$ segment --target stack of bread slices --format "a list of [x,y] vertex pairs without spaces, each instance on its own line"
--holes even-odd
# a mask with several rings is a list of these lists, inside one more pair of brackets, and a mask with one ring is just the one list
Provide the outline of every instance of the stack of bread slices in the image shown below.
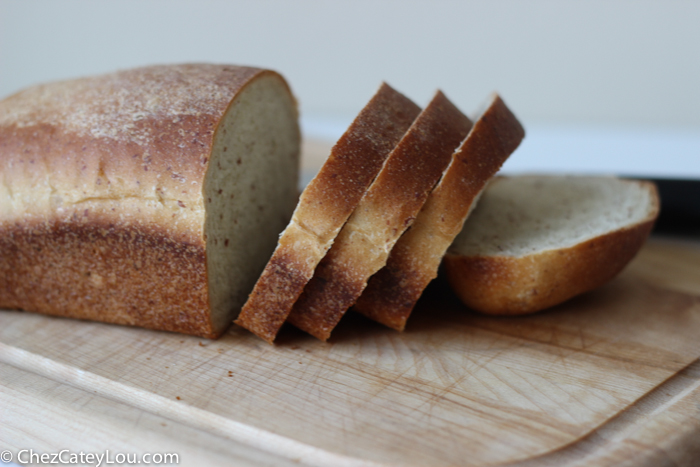
[[[271,343],[285,321],[325,341],[350,307],[370,318],[397,330],[403,330],[411,312],[428,283],[437,276],[438,267],[492,178],[525,136],[521,125],[499,96],[494,95],[472,123],[439,90],[424,110],[384,83],[332,150],[328,161],[302,194],[300,202],[271,259],[235,322]],[[554,283],[546,285],[527,283],[539,274],[523,273],[523,284],[510,295],[546,295],[541,303],[530,304],[525,297],[499,298],[508,303],[498,307],[481,307],[483,311],[510,313],[534,311],[560,302],[577,293],[593,288],[616,274],[636,252],[649,231],[659,207],[651,184],[594,178],[590,190],[609,189],[608,202],[624,192],[629,204],[636,206],[634,214],[615,216],[626,209],[609,209],[611,216],[592,201],[583,201],[585,212],[606,220],[578,235],[576,243],[631,226],[634,239],[623,252],[603,261],[602,272],[595,271],[571,290],[562,290]],[[530,223],[547,218],[547,209],[510,208],[510,203],[530,197],[531,191],[514,189],[508,195],[512,200],[491,202],[492,194],[485,195],[491,205],[483,216],[501,219],[494,224],[481,219],[476,240],[461,240],[449,253],[450,277],[458,294],[473,308],[480,309],[476,295],[490,306],[489,297],[502,295],[498,281],[512,283],[507,267],[498,270],[499,259],[485,260],[477,246],[460,254],[461,244],[491,243],[502,249],[499,236],[515,238],[524,243],[532,229],[528,223],[504,225],[515,216],[530,217]],[[572,229],[587,225],[587,219],[570,215],[577,212],[578,185],[588,186],[588,181],[575,181],[573,191],[567,192],[568,179],[542,177],[526,180],[541,188],[540,196],[556,206],[558,197],[564,199],[565,207],[549,208]],[[522,184],[517,178],[494,185],[489,191],[499,192],[501,187]],[[567,243],[570,237],[549,241]],[[487,253],[498,258],[499,251]],[[559,247],[547,244],[545,250]]]
[[[423,111],[401,94],[384,83],[332,150],[325,165],[305,189],[292,218],[268,264],[235,322],[272,344],[285,321],[325,341],[349,308],[396,330],[403,330],[414,306],[429,282],[435,278],[444,256],[450,281],[459,297],[470,307],[488,313],[513,314],[537,311],[599,286],[619,272],[641,247],[658,212],[658,200],[653,183],[594,177],[538,177],[492,178],[524,138],[524,129],[499,96],[494,94],[473,122],[458,110],[439,90]],[[481,197],[483,209],[477,209],[474,222],[462,228]]]

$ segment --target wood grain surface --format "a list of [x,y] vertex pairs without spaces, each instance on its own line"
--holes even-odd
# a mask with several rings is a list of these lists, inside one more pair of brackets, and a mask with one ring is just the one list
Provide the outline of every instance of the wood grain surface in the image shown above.
[[700,464],[700,242],[653,237],[624,273],[606,286],[550,310],[531,316],[504,318],[483,316],[467,310],[440,279],[431,284],[402,334],[349,312],[326,344],[289,327],[284,329],[274,347],[236,326],[217,341],[112,325],[55,318],[14,311],[0,311],[0,449],[46,451],[177,452],[182,465],[306,465],[555,466],[602,465],[685,466]]

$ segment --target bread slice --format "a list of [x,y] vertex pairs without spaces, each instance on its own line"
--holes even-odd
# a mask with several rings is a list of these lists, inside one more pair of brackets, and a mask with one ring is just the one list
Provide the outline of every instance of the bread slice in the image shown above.
[[278,245],[243,308],[236,323],[251,331],[268,342],[272,343],[303,289],[312,276],[317,265],[325,255],[340,230],[380,170],[386,158],[408,129],[421,110],[412,101],[383,83],[378,91],[332,149],[330,155],[318,174],[307,186],[301,196],[291,221],[280,237]]
[[439,266],[446,251],[462,228],[464,223],[485,186],[520,143],[524,136],[524,129],[499,96],[494,95],[485,109],[478,118],[467,137],[453,155],[450,164],[418,215],[410,229],[404,233],[391,251],[386,265],[370,279],[367,287],[355,304],[354,309],[368,317],[402,332],[412,310],[425,288],[437,275]]
[[450,248],[444,262],[447,277],[454,291],[467,306],[484,313],[509,315],[535,312],[560,303],[576,295],[598,287],[618,274],[643,245],[659,212],[659,201],[656,186],[652,182],[625,180],[608,177],[520,176],[511,178],[496,178],[486,189],[477,207]]
[[434,98],[417,119],[389,156],[380,172],[341,231],[332,247],[316,269],[313,279],[308,283],[288,319],[292,324],[322,340],[326,340],[345,312],[361,294],[371,276],[385,265],[389,252],[403,232],[411,225],[426,199],[449,163],[452,152],[466,136],[472,124],[439,90]]
[[181,332],[206,337],[217,337],[231,324],[274,248],[279,234],[293,212],[297,190],[300,135],[295,101],[284,79],[277,73],[254,68],[220,65],[194,64],[149,67],[34,87],[0,100],[0,307]]

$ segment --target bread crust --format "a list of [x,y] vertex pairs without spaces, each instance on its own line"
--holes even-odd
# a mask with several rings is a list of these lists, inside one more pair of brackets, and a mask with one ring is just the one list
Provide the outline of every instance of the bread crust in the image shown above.
[[0,307],[188,333],[205,337],[216,337],[223,329],[213,329],[209,314],[204,227],[205,208],[202,190],[218,125],[239,92],[258,77],[275,72],[247,67],[201,64],[143,67],[94,77],[36,86],[0,101],[0,172],[3,181],[0,191]]
[[516,315],[536,312],[561,303],[579,294],[595,289],[612,279],[632,260],[644,243],[652,229],[659,210],[658,192],[652,182],[638,182],[652,193],[653,205],[647,218],[637,224],[600,235],[570,247],[550,250],[519,257],[505,256],[467,256],[448,251],[443,262],[447,279],[455,292],[465,305],[482,313],[502,315]]
[[318,174],[308,185],[301,196],[291,222],[282,234],[277,248],[250,295],[239,316],[235,322],[268,342],[272,343],[318,264],[327,252],[338,233],[376,176],[390,152],[408,129],[420,110],[413,102],[384,83],[332,149],[330,155]]
[[358,298],[366,286],[369,278],[386,264],[389,252],[403,232],[410,226],[448,164],[454,150],[465,137],[471,127],[471,122],[440,91],[417,119],[390,155],[381,171],[362,199],[326,256],[316,269],[313,278],[307,285],[288,318],[290,323],[322,340],[326,340],[345,312]]
[[90,212],[65,220],[55,220],[33,224],[22,223],[14,227],[4,228],[0,240],[0,273],[3,277],[0,298],[3,308],[19,309],[57,316],[84,319],[178,332],[212,338],[217,336],[209,320],[206,275],[206,258],[204,245],[178,241],[153,225],[119,226],[107,219],[96,219]]
[[524,138],[524,129],[499,96],[494,95],[488,107],[474,125],[464,141],[452,156],[452,160],[435,189],[431,193],[412,226],[399,240],[392,250],[386,266],[373,276],[355,305],[355,310],[374,320],[400,331],[404,329],[407,319],[425,288],[437,276],[438,268],[447,249],[461,230],[466,219],[482,190]]

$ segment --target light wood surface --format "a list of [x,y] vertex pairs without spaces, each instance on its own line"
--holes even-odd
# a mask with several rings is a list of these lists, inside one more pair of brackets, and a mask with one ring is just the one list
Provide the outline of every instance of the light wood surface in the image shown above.
[[0,449],[46,451],[177,452],[182,465],[362,465],[567,466],[592,465],[691,466],[700,462],[700,242],[654,238],[621,276],[606,286],[546,312],[527,317],[505,318],[481,316],[464,308],[440,279],[428,289],[402,334],[349,312],[327,344],[287,327],[273,347],[236,326],[216,341],[126,327],[69,320],[13,311],[0,311]]

